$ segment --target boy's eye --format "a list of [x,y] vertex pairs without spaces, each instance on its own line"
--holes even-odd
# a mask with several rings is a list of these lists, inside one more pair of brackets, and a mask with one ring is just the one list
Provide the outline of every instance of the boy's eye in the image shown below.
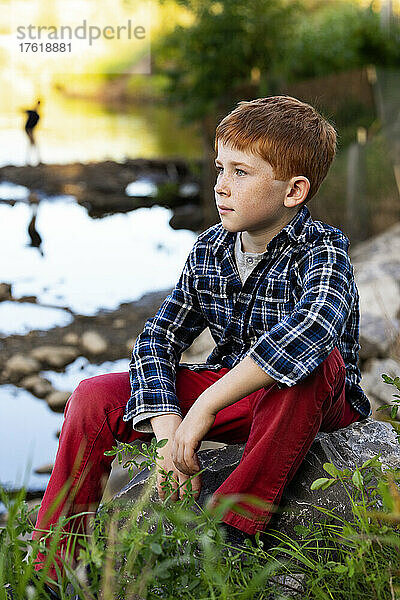
[[[235,171],[236,174],[240,176],[246,175],[246,172],[243,170],[239,168],[236,168]],[[215,165],[215,168],[218,174],[223,172],[223,167]]]

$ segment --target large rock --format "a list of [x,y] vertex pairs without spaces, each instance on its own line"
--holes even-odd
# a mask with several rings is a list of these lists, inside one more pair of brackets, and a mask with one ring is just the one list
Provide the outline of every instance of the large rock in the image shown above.
[[[368,419],[363,422],[357,423],[333,433],[322,433],[318,434],[295,477],[285,491],[281,504],[281,510],[273,517],[270,526],[292,537],[296,536],[294,526],[301,524],[306,525],[311,520],[321,520],[324,515],[313,506],[321,506],[334,510],[341,516],[351,515],[351,510],[348,495],[339,483],[326,490],[310,491],[310,486],[315,479],[328,476],[322,467],[325,462],[332,462],[339,468],[348,468],[353,471],[357,465],[361,466],[364,461],[379,453],[384,466],[400,467],[400,448],[394,430],[385,423]],[[245,445],[230,445],[214,450],[205,450],[198,453],[200,467],[208,469],[203,473],[203,484],[198,503],[203,504],[231,473],[239,462]],[[135,501],[139,498],[150,475],[149,471],[145,470],[137,474],[130,483],[114,497],[119,500]],[[158,501],[157,493],[154,488],[150,501]]]
[[47,345],[36,348],[31,351],[31,356],[40,362],[43,367],[62,368],[71,363],[79,356],[79,352],[77,348],[70,346],[55,346]]
[[400,310],[400,222],[386,231],[366,241],[360,243],[351,250],[351,258],[354,266],[355,276],[360,295],[360,310],[361,314],[360,329],[360,338],[361,348],[360,355],[362,359],[387,356],[393,346],[397,343],[400,333],[399,311]]

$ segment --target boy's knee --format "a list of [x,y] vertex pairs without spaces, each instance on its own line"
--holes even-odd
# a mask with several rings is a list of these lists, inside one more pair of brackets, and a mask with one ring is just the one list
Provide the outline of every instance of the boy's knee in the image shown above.
[[90,414],[92,416],[93,412],[102,412],[103,406],[103,400],[105,396],[104,386],[101,381],[101,377],[95,376],[82,380],[78,385],[70,397],[67,404],[66,413],[70,417],[79,415],[81,419],[84,415]]
[[111,410],[125,406],[130,394],[129,375],[124,373],[115,373],[95,376],[85,379],[80,382],[68,401],[68,409],[69,413],[78,413],[81,415],[87,415],[91,417],[95,417],[99,415],[103,416]]

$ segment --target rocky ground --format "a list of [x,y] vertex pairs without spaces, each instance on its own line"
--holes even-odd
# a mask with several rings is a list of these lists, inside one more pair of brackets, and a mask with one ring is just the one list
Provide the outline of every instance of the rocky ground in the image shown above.
[[[170,290],[145,295],[138,301],[121,305],[117,310],[100,312],[95,316],[87,316],[75,315],[73,322],[64,327],[56,327],[47,331],[32,331],[25,335],[13,335],[0,339],[0,384],[12,382],[33,391],[38,397],[47,397],[51,391],[45,381],[37,375],[39,371],[46,368],[62,370],[79,356],[86,356],[90,361],[98,363],[108,360],[115,360],[129,357],[135,338],[142,329],[146,319],[155,312]],[[2,299],[10,299],[10,295],[3,294]],[[0,288],[0,293],[7,287],[3,284]]]
[[[54,164],[40,164],[36,166],[7,166],[0,168],[0,182],[4,181],[24,186],[38,196],[73,195],[81,205],[87,209],[90,216],[98,217],[117,212],[125,212],[142,207],[149,207],[155,204],[171,208],[174,213],[170,223],[173,228],[188,228],[196,231],[200,229],[201,221],[199,214],[200,190],[199,181],[200,161],[188,163],[180,159],[163,160],[151,159],[128,159],[124,162],[107,161],[92,163],[76,163],[60,165]],[[133,197],[126,194],[126,187],[133,182],[152,182],[158,190],[152,195],[136,193]],[[11,197],[1,200],[12,204],[16,201]]]

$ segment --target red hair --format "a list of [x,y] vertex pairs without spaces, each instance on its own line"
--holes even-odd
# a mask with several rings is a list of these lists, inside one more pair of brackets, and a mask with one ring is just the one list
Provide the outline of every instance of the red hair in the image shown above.
[[336,150],[336,132],[333,126],[310,105],[289,96],[273,96],[238,103],[237,107],[221,120],[216,129],[215,144],[216,152],[219,141],[241,151],[251,152],[260,156],[272,166],[276,179],[285,181],[296,175],[303,175],[310,180],[310,188],[307,201],[315,194],[326,175],[334,158]]

